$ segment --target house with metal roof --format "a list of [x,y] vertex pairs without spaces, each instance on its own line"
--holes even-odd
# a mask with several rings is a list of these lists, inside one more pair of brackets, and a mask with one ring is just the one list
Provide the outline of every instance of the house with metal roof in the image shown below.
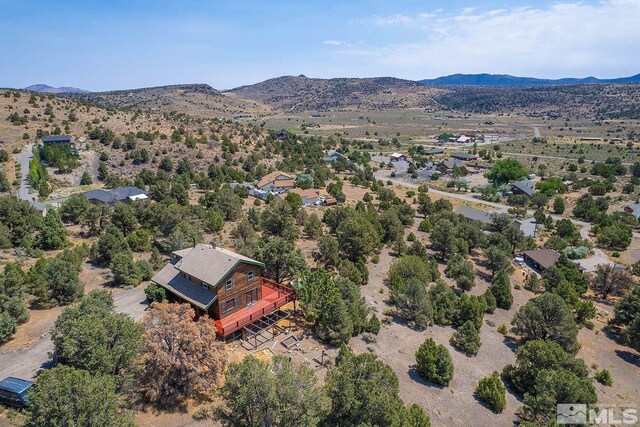
[[136,201],[148,199],[149,195],[144,191],[136,187],[122,187],[110,190],[104,189],[98,189],[85,192],[83,194],[90,202],[98,204],[107,204],[111,205],[131,201]]
[[295,296],[291,287],[263,277],[264,264],[260,262],[223,248],[203,244],[199,244],[193,247],[173,252],[171,261],[150,280],[167,291],[169,299],[190,304],[195,310],[198,316],[207,315],[215,320],[218,335],[223,338],[241,330],[245,327],[274,312],[284,305],[294,300]]
[[513,184],[511,189],[512,193],[517,195],[522,194],[530,197],[536,194],[535,187],[533,182],[527,179],[523,179]]
[[444,148],[436,147],[434,147],[424,151],[423,154],[428,155],[435,155],[444,154],[445,151]]
[[43,136],[41,139],[43,144],[46,145],[67,145],[71,144],[71,136],[67,135],[50,135],[48,136]]
[[474,154],[467,153],[461,152],[457,152],[452,155],[453,158],[456,159],[464,161],[474,161],[478,159],[478,155]]
[[456,214],[461,215],[470,220],[480,221],[484,224],[488,225],[493,223],[493,215],[497,212],[478,210],[465,205],[461,205],[455,212]]

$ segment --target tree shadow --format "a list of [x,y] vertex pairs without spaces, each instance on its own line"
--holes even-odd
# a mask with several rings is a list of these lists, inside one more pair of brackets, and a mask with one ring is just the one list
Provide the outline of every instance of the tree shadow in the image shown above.
[[503,341],[503,342],[511,351],[515,352],[518,346],[518,340],[512,337],[508,336],[504,336]]
[[428,381],[423,378],[418,374],[416,369],[415,366],[410,366],[408,371],[407,371],[410,378],[412,380],[422,385],[439,389],[441,390],[445,388],[447,386],[445,386]]
[[633,352],[625,350],[620,350],[616,349],[615,351],[617,356],[624,360],[625,361],[636,366],[636,367],[640,368],[640,357],[636,354]]

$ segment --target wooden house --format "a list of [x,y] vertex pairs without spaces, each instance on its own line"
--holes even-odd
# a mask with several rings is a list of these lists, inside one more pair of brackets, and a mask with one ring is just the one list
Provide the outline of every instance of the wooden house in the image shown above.
[[173,252],[170,262],[150,280],[165,289],[170,300],[188,303],[194,308],[198,316],[207,315],[215,320],[218,337],[225,338],[241,330],[247,326],[272,313],[296,298],[292,288],[263,277],[264,264],[226,249],[203,244],[199,244],[194,247]]

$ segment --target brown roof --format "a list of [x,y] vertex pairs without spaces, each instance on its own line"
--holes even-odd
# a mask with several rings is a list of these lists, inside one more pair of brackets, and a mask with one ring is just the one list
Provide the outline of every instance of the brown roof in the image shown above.
[[315,198],[319,197],[319,191],[314,189],[305,189],[296,188],[289,190],[289,192],[298,194],[303,198]]
[[285,180],[277,180],[273,181],[273,187],[279,188],[280,187],[295,187],[295,181],[291,179],[287,179]]
[[561,255],[555,251],[551,249],[540,249],[536,250],[525,251],[524,255],[528,257],[538,264],[546,269],[550,268],[557,262]]
[[292,180],[292,176],[284,172],[280,171],[275,171],[273,172],[268,174],[263,177],[259,181],[257,184],[257,187],[263,187],[268,184],[277,180],[278,180],[279,177],[283,176],[285,180]]

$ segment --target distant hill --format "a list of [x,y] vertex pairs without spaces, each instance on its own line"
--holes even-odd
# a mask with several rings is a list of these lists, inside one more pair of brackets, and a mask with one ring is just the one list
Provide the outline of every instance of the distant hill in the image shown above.
[[223,116],[229,118],[235,116],[269,111],[269,108],[257,102],[244,100],[222,95],[219,91],[206,84],[182,84],[163,86],[103,92],[77,93],[70,93],[62,95],[74,99],[79,99],[89,103],[105,107],[133,109],[151,112],[176,113],[185,113],[195,117],[210,118]]
[[297,76],[284,76],[267,80],[256,84],[244,86],[225,91],[227,95],[232,94],[240,98],[258,101],[280,110],[300,110],[305,111],[316,110],[320,111],[336,109],[361,110],[392,109],[423,107],[429,106],[433,97],[448,90],[442,89],[430,88],[413,81],[389,77],[371,78],[334,78],[330,79],[310,78],[303,75]]
[[29,91],[41,93],[51,93],[55,94],[68,93],[89,93],[89,91],[73,87],[52,87],[48,85],[44,84],[34,84],[23,89]]
[[420,80],[419,83],[430,86],[455,86],[459,85],[478,86],[522,86],[545,85],[562,85],[585,84],[636,83],[640,83],[640,74],[628,77],[612,79],[599,79],[594,77],[578,78],[547,79],[543,79],[528,77],[518,77],[509,75],[495,74],[455,74],[432,79],[428,79]]

